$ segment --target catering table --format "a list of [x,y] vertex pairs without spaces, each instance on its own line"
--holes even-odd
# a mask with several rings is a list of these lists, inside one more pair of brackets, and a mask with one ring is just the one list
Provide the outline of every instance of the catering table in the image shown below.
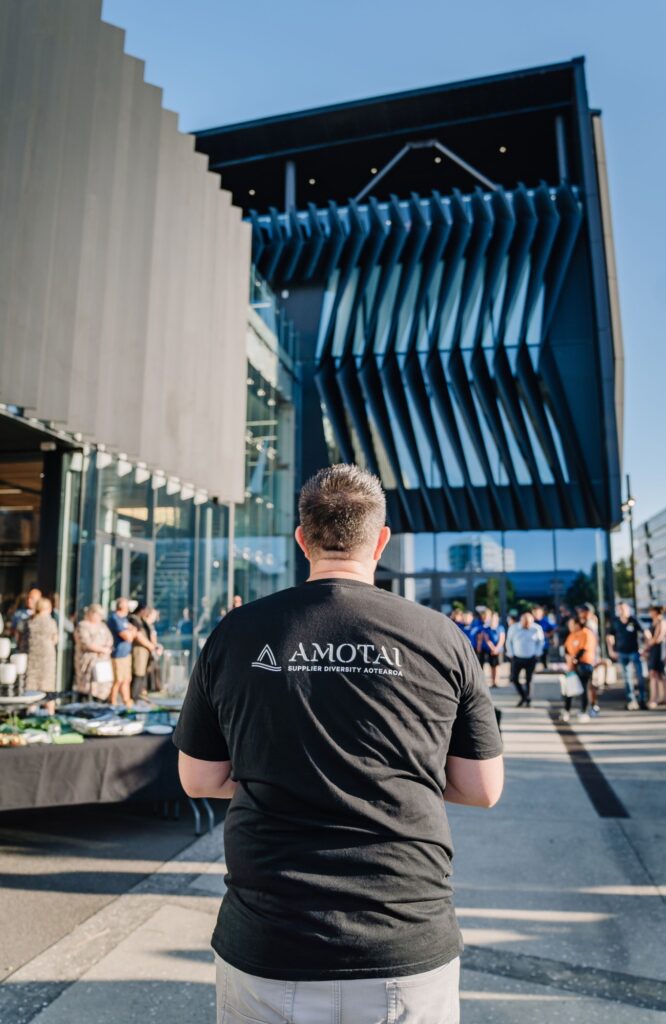
[[170,736],[139,735],[132,737],[108,738],[86,738],[83,743],[70,745],[38,744],[0,750],[0,811],[93,803],[108,803],[130,800],[178,801],[184,798],[177,771],[177,751]]

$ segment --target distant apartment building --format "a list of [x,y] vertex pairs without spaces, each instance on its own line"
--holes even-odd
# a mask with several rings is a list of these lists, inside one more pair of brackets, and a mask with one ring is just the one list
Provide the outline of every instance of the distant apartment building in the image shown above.
[[644,609],[653,603],[666,603],[666,508],[639,526],[635,534],[635,564],[637,601],[639,609]]
[[477,537],[470,540],[449,546],[449,561],[451,571],[474,571],[511,572],[516,569],[516,560],[515,549],[504,547],[488,537]]

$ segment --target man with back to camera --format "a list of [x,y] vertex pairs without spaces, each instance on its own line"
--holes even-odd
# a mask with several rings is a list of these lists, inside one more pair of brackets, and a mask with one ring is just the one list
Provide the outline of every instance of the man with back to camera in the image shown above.
[[308,582],[238,608],[214,629],[195,667],[175,736],[182,784],[191,797],[233,798],[225,822],[227,889],[211,943],[217,955],[218,1021],[250,1019],[278,1024],[311,1024],[322,1019],[340,1024],[375,1024],[382,1021],[458,1024],[460,934],[454,913],[450,881],[452,846],[443,800],[489,808],[499,799],[504,781],[501,743],[493,708],[474,649],[455,624],[435,612],[373,586],[374,572],[391,533],[385,525],[385,498],[378,479],[352,465],[338,465],[319,471],[301,490],[296,540],[311,564]]

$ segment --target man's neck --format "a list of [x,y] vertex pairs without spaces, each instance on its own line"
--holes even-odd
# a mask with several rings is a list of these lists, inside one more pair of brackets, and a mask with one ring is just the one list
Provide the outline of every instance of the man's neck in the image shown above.
[[349,559],[329,559],[323,558],[310,563],[310,574],[308,578],[308,582],[324,579],[354,580],[372,585],[374,582],[375,564]]

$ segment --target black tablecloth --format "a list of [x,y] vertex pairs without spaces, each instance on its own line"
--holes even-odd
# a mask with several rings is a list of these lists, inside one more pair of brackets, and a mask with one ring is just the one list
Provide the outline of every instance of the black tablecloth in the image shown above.
[[117,802],[131,799],[152,800],[182,799],[183,795],[177,772],[177,751],[170,736],[141,735],[127,738],[88,738],[82,744],[70,745],[41,744],[23,747],[0,749],[0,811],[53,806]]

